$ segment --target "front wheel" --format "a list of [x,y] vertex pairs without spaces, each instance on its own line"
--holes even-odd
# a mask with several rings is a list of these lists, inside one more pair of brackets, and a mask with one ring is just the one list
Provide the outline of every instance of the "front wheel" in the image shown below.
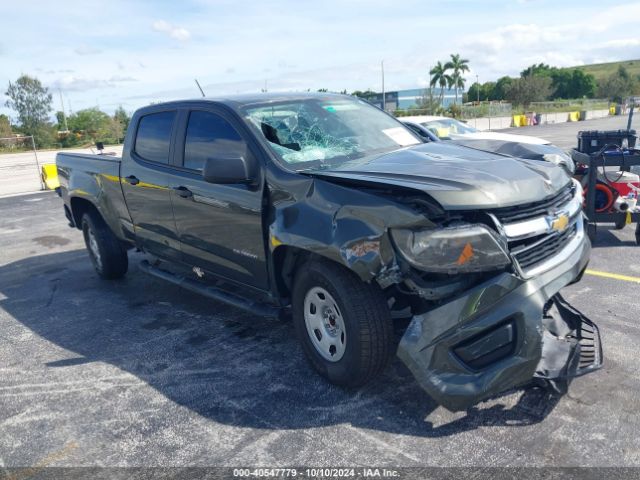
[[353,273],[338,265],[322,261],[312,261],[303,266],[296,275],[292,297],[293,305],[293,318],[297,335],[310,362],[315,369],[332,383],[347,387],[356,387],[362,385],[381,372],[388,362],[392,351],[393,331],[389,310],[383,294],[376,285],[365,283]]
[[83,215],[82,220],[82,229],[83,235],[88,252],[95,269],[99,276],[106,279],[117,279],[123,277],[126,273],[128,269],[128,258],[126,250],[115,235],[104,221],[100,215],[94,212],[88,212]]

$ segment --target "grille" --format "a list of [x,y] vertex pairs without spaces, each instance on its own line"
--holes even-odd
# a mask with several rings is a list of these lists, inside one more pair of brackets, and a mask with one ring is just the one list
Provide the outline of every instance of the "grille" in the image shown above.
[[528,204],[505,208],[497,209],[492,212],[502,224],[512,223],[546,215],[570,201],[573,196],[573,185],[570,183],[556,194],[544,200]]
[[576,222],[563,232],[550,235],[543,235],[540,240],[527,239],[534,242],[511,249],[513,255],[523,270],[534,266],[552,257],[558,253],[569,243],[576,233],[577,229],[577,224]]

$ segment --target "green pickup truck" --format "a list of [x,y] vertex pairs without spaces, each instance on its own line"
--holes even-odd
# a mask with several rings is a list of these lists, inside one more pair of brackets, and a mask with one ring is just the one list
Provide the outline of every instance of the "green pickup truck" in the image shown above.
[[264,315],[291,317],[303,349],[313,367],[333,384],[356,388],[380,373],[395,352],[422,386],[439,404],[456,411],[514,387],[536,382],[562,391],[572,377],[598,369],[603,361],[598,327],[563,300],[559,290],[580,279],[589,261],[590,245],[583,226],[582,189],[563,169],[548,163],[510,158],[442,142],[426,143],[394,118],[358,98],[329,94],[263,94],[156,104],[136,111],[128,129],[122,158],[60,153],[57,158],[61,195],[70,225],[82,231],[93,264],[100,277],[120,279],[128,270],[128,250],[136,248],[146,255],[140,266],[146,272],[212,298]]

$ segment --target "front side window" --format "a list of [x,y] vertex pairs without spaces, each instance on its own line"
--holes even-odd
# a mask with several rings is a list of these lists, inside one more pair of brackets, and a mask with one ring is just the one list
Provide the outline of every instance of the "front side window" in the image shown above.
[[159,163],[168,164],[172,129],[174,120],[176,115],[176,111],[165,111],[146,115],[141,118],[138,127],[135,144],[135,151],[142,159]]
[[216,114],[204,111],[192,111],[189,116],[187,128],[184,152],[184,167],[194,170],[203,170],[206,159],[221,154],[230,154],[245,155],[246,145],[234,127],[223,118]]
[[383,153],[422,142],[408,128],[393,118],[367,103],[355,98],[325,98],[319,97],[280,102],[254,104],[244,108],[245,117],[265,138],[279,159],[289,167],[297,171],[341,164],[375,154]]

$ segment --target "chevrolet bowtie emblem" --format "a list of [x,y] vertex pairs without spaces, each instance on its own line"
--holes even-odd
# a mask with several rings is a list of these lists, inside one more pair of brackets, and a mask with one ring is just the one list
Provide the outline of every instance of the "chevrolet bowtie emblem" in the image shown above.
[[550,220],[550,228],[555,231],[559,232],[563,232],[567,227],[569,222],[569,218],[566,214],[562,214]]

